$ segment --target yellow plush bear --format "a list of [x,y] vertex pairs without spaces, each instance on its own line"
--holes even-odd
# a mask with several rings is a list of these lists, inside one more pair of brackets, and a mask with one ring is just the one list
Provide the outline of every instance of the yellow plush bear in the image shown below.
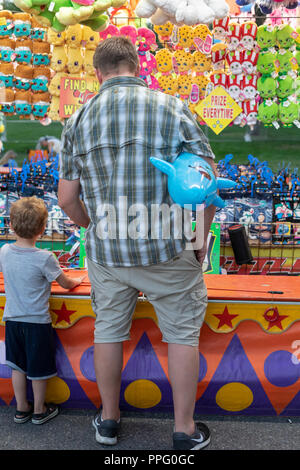
[[56,96],[52,96],[51,98],[51,102],[49,110],[47,116],[53,121],[61,121],[64,120],[60,117],[59,112],[60,102],[60,98]]
[[99,33],[94,31],[90,28],[87,26],[83,26],[82,30],[83,34],[83,37],[82,37],[85,48],[91,50],[95,50],[100,40]]
[[83,37],[83,32],[82,28],[80,24],[75,24],[77,25],[68,26],[65,32],[65,37],[66,45],[70,48],[80,48]]
[[59,97],[60,95],[60,87],[61,79],[62,77],[66,77],[67,75],[66,73],[58,72],[53,77],[48,88],[48,89],[51,94],[51,95]]
[[92,50],[86,49],[84,55],[83,64],[84,72],[89,76],[95,76],[95,71],[93,63],[94,51]]
[[66,53],[65,48],[64,46],[55,46],[53,49],[52,54],[50,67],[56,72],[61,72],[65,71],[66,66],[67,62],[67,57]]
[[68,48],[67,51],[67,68],[69,73],[74,74],[80,74],[82,70],[83,66],[83,58],[81,49]]
[[47,33],[47,41],[51,44],[55,46],[64,45],[65,41],[65,31],[61,32],[57,32],[52,29],[53,28],[48,28]]

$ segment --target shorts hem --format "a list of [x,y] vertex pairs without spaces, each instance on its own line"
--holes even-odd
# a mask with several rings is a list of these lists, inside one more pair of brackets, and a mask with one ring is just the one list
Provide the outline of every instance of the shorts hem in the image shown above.
[[7,360],[6,359],[5,364],[14,370],[16,370],[24,374],[26,374],[28,373],[12,362]]
[[122,339],[123,338],[113,339],[108,338],[102,339],[95,338],[94,340],[94,344],[102,344],[115,343],[119,343],[130,340],[130,337],[125,337]]
[[51,378],[57,376],[57,372],[55,373],[54,373],[50,375],[38,377],[34,377],[28,376],[26,377],[30,380],[46,380]]
[[188,341],[190,340],[185,340],[177,339],[179,340],[173,339],[175,340],[171,339],[170,340],[163,338],[162,341],[164,343],[171,344],[184,345],[194,347],[198,347],[199,345],[199,343],[200,337],[195,341],[196,340]]

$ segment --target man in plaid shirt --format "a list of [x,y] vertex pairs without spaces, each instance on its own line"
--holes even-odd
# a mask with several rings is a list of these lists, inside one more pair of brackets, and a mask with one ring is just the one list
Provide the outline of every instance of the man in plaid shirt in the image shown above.
[[168,194],[166,177],[149,162],[151,155],[173,163],[180,152],[185,151],[198,155],[208,161],[215,172],[214,155],[205,136],[185,104],[176,98],[150,89],[139,76],[139,57],[130,39],[120,36],[100,42],[94,56],[94,65],[101,87],[99,93],[77,111],[68,121],[63,131],[60,163],[59,204],[74,222],[86,229],[86,248],[89,276],[92,288],[92,303],[95,314],[94,357],[96,376],[103,407],[93,420],[97,442],[108,445],[116,444],[120,420],[119,400],[123,359],[122,342],[129,339],[131,323],[139,292],[143,292],[154,306],[164,341],[168,343],[168,358],[169,376],[173,393],[175,425],[173,436],[173,449],[201,449],[210,442],[210,432],[205,424],[193,422],[199,367],[199,336],[207,305],[207,295],[201,267],[206,251],[206,241],[215,210],[213,205],[205,209],[203,220],[204,245],[196,251],[187,248],[191,238],[185,229],[187,211],[177,210]]

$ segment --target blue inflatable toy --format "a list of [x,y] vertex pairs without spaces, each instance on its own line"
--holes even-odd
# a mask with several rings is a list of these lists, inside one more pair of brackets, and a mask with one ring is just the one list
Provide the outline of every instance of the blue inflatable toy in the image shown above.
[[197,205],[205,204],[206,207],[212,204],[223,209],[225,203],[217,193],[218,189],[230,189],[235,187],[237,183],[231,180],[223,178],[216,178],[210,165],[202,158],[196,155],[185,152],[182,152],[177,158],[173,164],[169,163],[165,161],[154,157],[150,157],[151,163],[162,172],[168,175],[168,189],[170,196],[174,202],[182,207],[192,206],[191,210],[195,211]]

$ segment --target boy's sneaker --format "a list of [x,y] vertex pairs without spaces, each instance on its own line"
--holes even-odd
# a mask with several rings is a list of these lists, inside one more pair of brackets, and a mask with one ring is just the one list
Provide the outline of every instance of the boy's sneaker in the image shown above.
[[210,442],[210,432],[207,426],[203,423],[196,423],[196,429],[194,433],[190,436],[184,433],[180,432],[173,432],[173,450],[198,450],[202,449],[207,446]]
[[96,431],[96,441],[104,445],[113,445],[117,444],[117,436],[120,425],[120,420],[117,421],[113,420],[102,420],[102,415],[99,411],[94,417],[92,423]]

